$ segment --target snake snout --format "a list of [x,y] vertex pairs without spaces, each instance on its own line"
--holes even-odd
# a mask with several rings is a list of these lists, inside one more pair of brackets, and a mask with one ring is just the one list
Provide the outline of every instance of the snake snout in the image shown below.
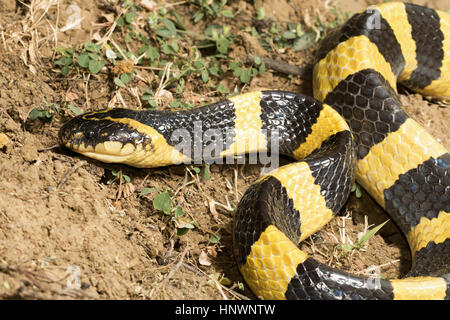
[[104,162],[115,163],[133,161],[143,156],[143,149],[147,145],[151,143],[151,138],[145,134],[129,126],[129,124],[121,122],[123,118],[114,118],[110,117],[104,112],[95,112],[93,113],[87,113],[73,118],[63,125],[59,132],[59,137],[61,144],[71,150],[81,154]]

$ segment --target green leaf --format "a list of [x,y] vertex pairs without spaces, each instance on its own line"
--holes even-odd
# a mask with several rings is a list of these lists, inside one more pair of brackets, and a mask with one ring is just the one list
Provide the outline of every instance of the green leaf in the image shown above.
[[122,15],[117,21],[117,25],[120,27],[123,27],[125,23],[125,19]]
[[174,108],[178,108],[180,106],[181,102],[178,100],[173,100],[169,102],[170,107]]
[[265,73],[266,71],[266,67],[264,63],[262,63],[259,68],[259,70],[258,68],[259,72],[261,75]]
[[223,10],[220,12],[223,17],[232,18],[234,17],[234,15],[232,11],[230,10]]
[[177,12],[173,11],[169,11],[168,14],[172,15],[176,20],[175,23],[178,28],[178,29],[185,30],[186,30],[186,26],[185,26],[181,17]]
[[172,201],[170,196],[168,192],[166,191],[165,191],[156,196],[153,201],[153,205],[155,209],[164,212],[164,214],[169,215],[171,214],[172,206]]
[[244,83],[248,83],[250,81],[251,77],[251,69],[249,68],[245,69],[242,69],[242,71],[240,75],[240,81]]
[[89,63],[88,68],[89,66],[89,71],[94,74],[96,74],[102,69],[105,64],[105,62],[104,60],[98,61],[90,60]]
[[162,18],[160,21],[165,25],[165,28],[159,28],[155,31],[157,35],[168,38],[172,37],[176,35],[176,27],[174,23],[170,20],[166,18]]
[[170,43],[170,46],[173,50],[174,52],[178,52],[179,48],[178,44],[175,38],[174,41],[173,39]]
[[211,235],[209,241],[210,243],[215,244],[219,243],[221,237],[217,235]]
[[30,111],[29,115],[28,115],[30,119],[35,120],[38,118],[45,120],[51,119],[52,115],[48,110],[41,109],[35,108]]
[[291,31],[285,31],[283,34],[283,38],[288,39],[295,39],[297,36],[297,34]]
[[127,12],[124,16],[126,22],[129,24],[133,22],[135,18],[136,14],[135,12]]
[[132,180],[131,179],[128,175],[122,174],[122,183],[128,183]]
[[184,213],[182,208],[178,206],[177,206],[174,212],[175,219],[176,218],[184,216]]
[[197,60],[193,61],[193,66],[197,69],[201,69],[205,67],[205,64],[203,60]]
[[363,235],[358,242],[358,245],[359,247],[363,247],[367,241],[379,231],[389,220],[386,220],[386,221],[379,225],[373,228]]
[[146,187],[142,188],[142,189],[139,195],[139,196],[143,196],[155,191],[159,191],[158,190],[157,188],[151,188]]
[[178,236],[182,236],[186,234],[190,229],[188,228],[177,228],[177,234]]
[[142,100],[148,100],[152,98],[153,96],[153,91],[148,89],[147,89],[141,97]]
[[166,38],[170,38],[175,35],[175,32],[172,31],[165,28],[160,28],[155,31],[155,32],[158,36]]
[[150,44],[150,41],[144,34],[140,32],[140,33],[137,34],[137,40],[141,41],[142,42],[147,45]]
[[61,58],[55,61],[54,64],[57,65],[63,66],[67,66],[71,64],[72,64],[73,60],[72,57],[61,57]]
[[79,65],[84,68],[87,68],[89,66],[89,62],[90,60],[88,54],[84,52],[79,56],[77,60]]
[[158,49],[155,47],[149,47],[145,52],[146,57],[152,60],[156,60],[160,58],[160,55]]
[[166,26],[168,30],[172,30],[170,31],[176,32],[176,27],[174,23],[169,19],[165,18],[162,18],[160,21]]
[[201,74],[203,82],[206,83],[209,81],[209,74],[207,70],[205,69],[203,70],[202,70]]
[[117,86],[121,87],[125,87],[125,85],[122,80],[121,80],[118,78],[114,78],[114,82]]
[[184,226],[184,228],[193,229],[195,228],[194,224],[188,223],[187,222]]
[[77,107],[71,104],[68,105],[68,106],[71,111],[76,115],[79,115],[83,113],[83,111]]
[[361,198],[362,194],[361,190],[358,186],[355,191],[355,195],[358,199]]
[[61,73],[64,77],[65,76],[70,72],[71,68],[70,66],[65,66],[61,69]]
[[126,43],[127,43],[131,42],[132,38],[134,35],[134,33],[132,32],[130,32],[125,35],[125,39],[124,39]]
[[120,77],[120,81],[121,79],[122,83],[126,85],[131,79],[131,74],[129,73],[123,73]]
[[153,99],[149,99],[148,101],[149,105],[153,108],[156,108],[157,106],[157,104],[155,100]]
[[362,192],[359,185],[356,183],[354,183],[351,189],[351,192],[355,192],[355,196],[358,198],[360,198],[362,196]]
[[264,20],[266,16],[266,15],[265,11],[263,7],[259,7],[258,9],[257,7],[257,20]]
[[226,87],[222,84],[219,84],[217,87],[217,91],[222,94],[224,95],[229,94],[229,92]]
[[100,46],[92,43],[91,42],[88,42],[84,43],[84,48],[88,51],[96,53],[98,53],[100,49]]
[[210,169],[210,165],[208,164],[206,164],[202,167],[201,172],[201,176],[202,180],[206,180],[204,181],[210,180],[211,176]]
[[203,19],[204,15],[202,12],[198,11],[193,15],[193,17],[194,23],[198,23],[199,21]]
[[185,81],[184,78],[180,78],[176,89],[176,93],[181,94],[184,90],[185,85]]
[[193,167],[194,172],[198,174],[201,172],[201,169],[197,167]]
[[234,75],[238,77],[240,77],[240,76],[243,72],[243,68],[239,67],[234,67],[236,68],[232,68],[233,72],[233,76]]
[[173,49],[172,48],[169,44],[165,43],[162,46],[162,50],[164,54],[168,55],[172,53]]
[[212,66],[209,68],[208,69],[209,74],[214,75],[212,76],[217,76],[218,78],[219,74],[219,69],[217,68],[218,67]]
[[97,53],[88,53],[89,60],[90,59],[96,61],[100,60],[101,59]]
[[231,43],[231,41],[224,37],[220,37],[216,42],[217,48],[220,53],[226,54]]
[[347,244],[343,244],[339,246],[339,247],[348,252],[351,252],[355,247],[353,245]]

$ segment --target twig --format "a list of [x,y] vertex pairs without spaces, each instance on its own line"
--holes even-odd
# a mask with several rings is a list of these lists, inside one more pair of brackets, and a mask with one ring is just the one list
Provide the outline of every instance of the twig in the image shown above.
[[[235,291],[230,288],[227,287],[218,282],[218,284],[228,292],[236,297],[237,297],[243,300],[250,300],[250,298]],[[211,278],[207,274],[197,267],[195,267],[185,263],[183,263],[182,266],[189,270],[193,272],[202,274],[204,276],[209,280],[211,280]]]
[[56,188],[57,189],[59,189],[66,181],[77,169],[86,164],[86,161],[80,161],[69,170],[64,176],[58,184]]
[[188,2],[190,2],[185,0],[186,1],[181,1],[173,3],[166,4],[162,5],[156,7],[156,9],[165,8],[173,7],[174,6],[184,4]]
[[[298,67],[290,64],[284,61],[275,60],[265,57],[259,57],[266,67],[275,71],[283,73],[289,75],[296,75],[305,80],[310,80],[312,77],[312,65],[308,65],[304,67]],[[252,55],[248,55],[246,62],[247,64],[254,63],[256,57]]]
[[177,263],[171,270],[167,276],[156,288],[152,289],[152,291],[150,294],[150,298],[152,298],[153,294],[161,287],[165,285],[167,282],[174,274],[180,267],[183,263],[184,258],[188,250],[188,247],[186,247]]
[[120,198],[121,198],[122,192],[122,170],[120,170],[119,175],[119,188],[117,193],[115,202],[117,203]]
[[185,170],[185,174],[182,186],[178,188],[174,194],[174,198],[180,191],[181,193],[179,194],[183,195],[184,193],[185,187],[188,185],[195,183],[195,180],[187,181],[188,177],[188,172],[189,171]]
[[55,149],[60,147],[60,144],[55,144],[55,145],[47,147],[42,148],[37,150],[39,152],[47,151],[50,150]]

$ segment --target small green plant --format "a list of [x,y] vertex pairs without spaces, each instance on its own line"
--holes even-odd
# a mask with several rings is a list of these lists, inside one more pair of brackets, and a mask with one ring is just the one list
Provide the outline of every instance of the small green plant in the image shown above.
[[43,121],[47,121],[51,119],[52,118],[54,114],[59,114],[60,110],[57,104],[53,103],[52,103],[42,108],[34,108],[29,112],[28,117],[32,120],[34,120],[39,119]]
[[141,189],[139,196],[141,196],[141,197],[146,195],[152,192],[158,191],[161,189],[157,188],[151,188],[145,187]]
[[90,42],[86,42],[81,49],[76,51],[72,49],[67,49],[63,50],[60,48],[55,49],[61,56],[54,62],[55,66],[60,67],[61,69],[61,75],[65,76],[74,68],[79,68],[87,70],[92,74],[96,74],[105,66],[106,62],[102,56],[102,48],[100,45],[94,44]]
[[371,238],[390,220],[388,220],[373,228],[366,233],[354,244],[342,244],[337,247],[347,252],[351,252],[354,250],[359,250],[365,246],[370,239]]
[[194,221],[187,222],[183,218],[185,214],[184,213],[182,208],[178,206],[173,206],[172,199],[168,191],[163,191],[155,197],[153,201],[153,205],[155,209],[162,212],[167,216],[173,221],[177,229],[177,235],[181,236],[185,234],[190,230],[198,227],[198,223]]
[[245,67],[243,63],[240,61],[234,61],[230,62],[229,67],[229,68],[233,73],[242,83],[249,83],[252,78],[255,77],[260,74],[264,74],[266,70],[265,71],[265,66],[258,57],[255,60],[255,64],[248,67]]
[[266,17],[265,9],[262,7],[258,7],[260,8],[257,8],[256,12],[257,14],[256,19],[259,20],[264,20]]
[[219,235],[215,235],[213,234],[210,236],[209,243],[214,244],[218,244],[220,241],[221,237]]
[[[117,182],[123,184],[131,182],[131,178],[127,175],[123,174],[121,170],[111,169],[111,173],[113,177],[113,178],[107,181],[108,186],[109,185]],[[120,179],[121,176],[121,181]]]
[[316,34],[315,30],[304,31],[301,24],[288,23],[285,27],[276,24],[272,24],[267,32],[259,33],[253,28],[250,33],[255,37],[259,39],[262,46],[271,51],[273,46],[274,48],[279,49],[290,48],[296,52],[308,49],[315,44]]
[[74,105],[72,104],[67,104],[67,109],[68,107],[70,111],[76,116],[80,115],[84,112],[83,111]]
[[222,26],[214,24],[214,25],[209,26],[205,29],[204,34],[206,39],[203,43],[203,47],[207,47],[209,44],[216,47],[218,52],[223,54],[227,54],[229,47],[233,41],[233,37],[230,33],[230,26]]
[[197,23],[205,17],[213,19],[219,17],[233,18],[234,16],[233,12],[224,8],[227,3],[227,0],[192,0],[191,3],[197,6],[198,10],[193,14],[193,19],[194,23]]
[[210,164],[204,164],[201,168],[197,167],[193,167],[193,169],[196,174],[200,174],[201,178],[201,179],[206,181],[210,179],[211,178],[210,169]]
[[361,198],[362,194],[362,191],[360,186],[355,182],[352,187],[351,190],[351,192],[355,192],[355,195],[358,199]]

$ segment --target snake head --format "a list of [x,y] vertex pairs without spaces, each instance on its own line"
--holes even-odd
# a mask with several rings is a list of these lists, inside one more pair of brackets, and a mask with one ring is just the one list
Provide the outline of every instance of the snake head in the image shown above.
[[71,119],[62,126],[59,132],[59,137],[62,144],[66,147],[85,156],[109,163],[124,163],[139,167],[139,161],[143,154],[152,148],[151,138],[145,130],[144,125],[133,119],[135,111],[126,109],[108,109],[82,114]]

